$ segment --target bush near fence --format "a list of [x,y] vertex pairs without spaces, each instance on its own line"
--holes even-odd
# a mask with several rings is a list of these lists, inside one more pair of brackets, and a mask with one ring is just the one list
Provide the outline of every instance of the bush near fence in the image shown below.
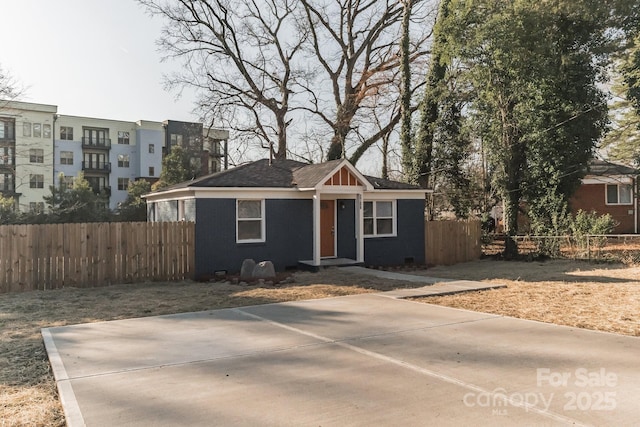
[[191,279],[194,269],[194,223],[188,222],[134,222],[130,223],[86,223],[23,225],[10,225],[0,226],[0,293],[18,291],[56,289],[66,287],[93,287],[121,283],[132,283],[159,280],[176,280]]
[[[609,261],[622,262],[628,264],[640,264],[640,235],[627,235],[589,235],[573,236],[569,235],[559,236],[515,236],[520,254],[525,256],[530,255],[534,257],[541,255],[553,258],[595,261]],[[489,256],[499,254],[504,248],[504,235],[495,235],[482,247],[483,255]],[[554,248],[551,254],[548,248]]]
[[481,239],[482,235],[481,226],[481,221],[477,220],[469,220],[463,221],[448,220],[444,221],[426,221],[425,226],[425,253],[427,265],[449,265],[476,260],[480,258],[482,254],[482,246]]

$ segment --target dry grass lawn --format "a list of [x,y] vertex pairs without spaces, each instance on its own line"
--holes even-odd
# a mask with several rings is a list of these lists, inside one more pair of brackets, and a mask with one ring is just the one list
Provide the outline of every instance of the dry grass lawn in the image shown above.
[[[369,276],[359,276],[331,269],[316,273],[295,273],[295,283],[271,286],[207,283],[147,284],[88,289],[69,289],[0,295],[0,427],[18,425],[41,426],[64,426],[64,418],[40,333],[40,328],[82,323],[278,302],[329,297],[417,286],[413,283],[390,281]],[[604,265],[559,261],[540,263],[512,263],[484,260],[448,267],[439,267],[411,273],[438,277],[475,280],[506,284],[508,288],[453,296],[425,298],[421,301],[574,326],[640,336],[640,268],[627,268],[621,265]]]
[[619,264],[594,264],[576,261],[520,262],[501,262],[489,260],[482,260],[450,267],[436,267],[420,274],[438,277],[463,279],[505,284],[507,288],[463,294],[417,299],[424,302],[563,325],[636,336],[640,336],[640,267],[629,267]]

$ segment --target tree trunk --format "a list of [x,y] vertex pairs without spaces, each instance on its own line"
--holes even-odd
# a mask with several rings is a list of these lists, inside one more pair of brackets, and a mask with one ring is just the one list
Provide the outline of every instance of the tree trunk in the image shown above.
[[402,32],[400,51],[401,61],[400,59],[401,82],[400,93],[401,101],[400,105],[401,113],[401,125],[400,140],[402,152],[402,159],[403,173],[407,182],[413,181],[414,171],[414,157],[411,130],[411,75],[409,55],[409,31],[411,12],[411,0],[402,0],[403,9]]
[[446,41],[438,26],[448,15],[449,0],[442,0],[434,30],[434,42],[429,72],[427,78],[424,98],[421,107],[421,120],[414,154],[414,175],[410,178],[412,182],[424,188],[433,188],[433,180],[432,173],[433,167],[434,135],[435,125],[439,117],[439,102],[441,86],[446,74],[446,66],[442,64],[441,50],[445,47]]
[[505,143],[505,150],[509,151],[508,158],[505,165],[505,177],[506,181],[505,185],[504,204],[504,213],[505,225],[507,229],[504,252],[503,253],[504,257],[509,260],[518,258],[518,249],[517,244],[514,238],[518,232],[518,218],[519,208],[522,192],[520,186],[522,179],[522,170],[524,163],[524,157],[523,148],[519,142],[517,136],[507,136]]

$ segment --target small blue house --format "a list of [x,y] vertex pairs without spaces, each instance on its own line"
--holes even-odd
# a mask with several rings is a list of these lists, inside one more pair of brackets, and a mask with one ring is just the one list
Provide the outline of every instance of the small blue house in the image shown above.
[[195,278],[204,278],[219,271],[238,272],[244,259],[250,258],[256,261],[271,260],[279,271],[304,265],[314,268],[345,262],[378,266],[425,262],[424,218],[425,190],[412,185],[363,175],[346,160],[336,160],[318,164],[307,164],[291,160],[259,160],[145,195],[149,221],[195,221]]

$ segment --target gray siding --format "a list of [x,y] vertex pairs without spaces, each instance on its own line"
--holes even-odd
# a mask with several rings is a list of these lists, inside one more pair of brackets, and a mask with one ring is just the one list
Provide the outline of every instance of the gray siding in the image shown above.
[[201,279],[211,276],[217,271],[239,272],[243,259],[250,258],[258,262],[266,260],[272,261],[277,270],[283,270],[289,267],[297,267],[298,261],[313,259],[313,239],[313,209],[312,200],[288,200],[274,199],[265,201],[266,241],[262,243],[236,243],[236,199],[198,199],[196,206],[196,231],[195,272],[196,278]]
[[397,200],[397,237],[365,238],[365,265],[401,265],[410,259],[415,263],[425,263],[425,244],[424,235],[425,231],[424,216],[424,200]]
[[185,200],[184,205],[185,212],[184,213],[185,220],[188,221],[195,222],[196,220],[196,200],[194,199],[187,199],[189,200]]
[[164,222],[170,222],[178,220],[178,210],[177,201],[174,200],[172,201],[156,202],[156,214],[155,221]]

